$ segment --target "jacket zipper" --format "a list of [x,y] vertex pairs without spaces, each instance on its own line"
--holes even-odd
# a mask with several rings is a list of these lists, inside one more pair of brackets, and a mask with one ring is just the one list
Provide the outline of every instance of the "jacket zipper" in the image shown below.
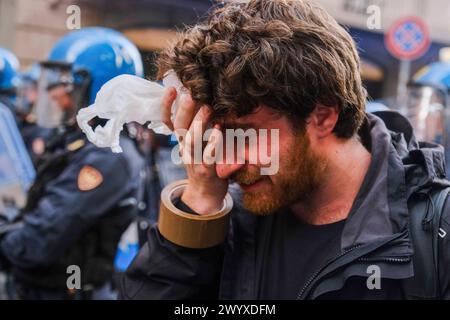
[[[330,260],[323,266],[314,273],[308,280],[298,294],[296,300],[300,300],[304,293],[323,270],[338,259],[352,251],[360,247],[362,245],[355,245],[342,252]],[[385,257],[387,258],[366,258],[362,257],[355,260],[355,261],[368,262],[372,262],[376,261],[380,262],[399,263],[405,263],[411,261],[411,257],[398,258]]]
[[316,271],[308,280],[298,294],[296,300],[300,300],[300,299],[303,294],[322,271],[324,269],[328,266],[333,262],[350,252],[360,247],[362,245],[355,245],[345,250],[335,257],[327,262],[327,263]]
[[370,262],[384,262],[399,263],[411,262],[411,257],[407,257],[401,258],[400,257],[394,258],[389,258],[385,257],[387,258],[360,258],[355,261]]

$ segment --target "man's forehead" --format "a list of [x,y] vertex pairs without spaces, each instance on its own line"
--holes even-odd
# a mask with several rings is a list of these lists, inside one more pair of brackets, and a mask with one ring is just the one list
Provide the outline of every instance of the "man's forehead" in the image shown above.
[[243,128],[262,127],[268,125],[272,122],[276,121],[281,118],[282,115],[277,111],[271,108],[264,106],[260,106],[255,109],[252,113],[239,117],[235,115],[228,115],[222,118],[217,121],[222,127],[227,128],[235,128],[233,127]]

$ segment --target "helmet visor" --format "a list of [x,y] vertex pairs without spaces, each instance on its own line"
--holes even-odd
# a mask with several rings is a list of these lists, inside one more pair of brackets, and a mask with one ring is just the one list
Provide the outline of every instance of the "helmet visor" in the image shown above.
[[419,141],[435,142],[444,145],[446,144],[446,135],[447,115],[448,111],[446,106],[447,102],[446,92],[438,88],[430,86],[410,86],[408,89],[408,96],[407,105],[404,113],[410,121],[414,129],[415,135]]
[[19,85],[17,89],[16,104],[16,111],[21,115],[26,115],[30,113],[33,106],[36,103],[38,95],[37,85],[34,81],[22,80]]
[[43,65],[37,87],[37,92],[38,96],[35,108],[35,113],[38,125],[39,125],[45,128],[54,128],[62,125],[67,117],[67,113],[73,112],[73,100],[71,96],[72,88],[73,88],[71,72],[70,68],[54,68]]

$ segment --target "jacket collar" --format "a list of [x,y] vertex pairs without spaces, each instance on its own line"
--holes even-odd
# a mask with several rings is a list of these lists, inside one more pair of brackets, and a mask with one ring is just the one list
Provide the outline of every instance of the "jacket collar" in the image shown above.
[[372,157],[370,164],[362,185],[356,197],[344,228],[341,241],[341,249],[345,250],[356,245],[363,245],[374,242],[384,242],[407,229],[408,212],[407,203],[407,188],[405,182],[405,170],[401,158],[392,142],[392,137],[382,120],[372,115],[368,115],[359,133],[364,143],[370,150]]
[[[399,255],[412,254],[410,240],[408,236],[408,200],[411,195],[419,190],[429,188],[433,184],[449,185],[445,178],[445,167],[443,147],[429,143],[417,143],[414,137],[411,133],[410,124],[404,117],[394,112],[385,112],[382,119],[369,113],[359,133],[366,146],[370,148],[372,159],[363,183],[354,202],[342,234],[341,246],[343,250],[355,245],[363,245],[373,242],[384,242],[396,237],[403,240],[397,241],[397,250]],[[403,132],[389,131],[385,123],[392,129]],[[394,121],[388,117],[395,117]]]

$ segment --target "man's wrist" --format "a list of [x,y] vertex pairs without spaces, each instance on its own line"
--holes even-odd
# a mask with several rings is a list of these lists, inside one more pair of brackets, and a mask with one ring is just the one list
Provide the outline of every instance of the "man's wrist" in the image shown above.
[[175,198],[172,202],[175,207],[180,210],[184,212],[197,215],[197,213],[184,203],[181,199],[181,197],[177,198]]
[[161,194],[161,203],[158,227],[159,231],[163,237],[171,242],[184,247],[191,248],[209,248],[221,244],[225,239],[227,234],[229,221],[229,214],[233,206],[233,201],[229,193],[226,194],[223,200],[221,209],[208,215],[196,215],[182,211],[175,206],[176,199],[180,197],[188,183],[187,179],[173,182],[164,188]]
[[223,201],[224,197],[219,197],[216,195],[212,195],[209,193],[203,192],[199,189],[195,189],[188,184],[183,192],[180,200],[196,213],[200,215],[206,215],[213,214],[221,210],[223,206]]

